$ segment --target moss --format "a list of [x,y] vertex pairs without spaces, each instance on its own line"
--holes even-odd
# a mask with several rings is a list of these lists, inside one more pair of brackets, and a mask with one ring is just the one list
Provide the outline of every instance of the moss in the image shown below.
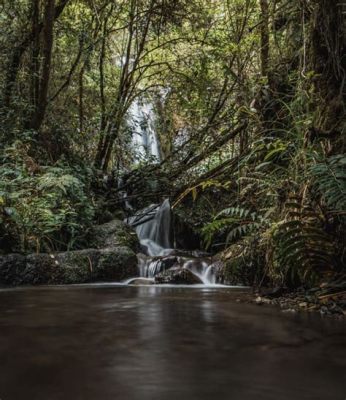
[[4,256],[0,256],[0,284],[7,285],[17,285],[22,283],[22,275],[25,270],[26,266],[26,261],[25,256],[18,254],[12,254]]
[[7,285],[12,285],[31,284],[35,285],[44,284],[70,284],[100,281],[120,281],[137,275],[137,258],[134,252],[128,247],[123,246],[105,249],[90,249],[59,253],[55,255],[47,254],[32,254],[26,257],[19,254],[14,254],[0,257],[0,284]]
[[101,280],[106,280],[121,281],[127,278],[137,276],[137,258],[134,252],[130,248],[122,246],[124,247],[118,247],[115,249],[104,249],[101,253],[98,265],[96,272],[96,279]]
[[135,231],[126,224],[120,220],[114,220],[109,222],[102,225],[97,226],[94,230],[93,236],[92,245],[98,248],[114,247],[121,246],[125,246],[130,248],[136,252],[139,250],[139,241]]
[[57,256],[57,259],[63,272],[63,282],[68,284],[71,283],[84,283],[92,281],[93,277],[93,270],[97,265],[99,258],[99,251],[92,249],[63,253]]

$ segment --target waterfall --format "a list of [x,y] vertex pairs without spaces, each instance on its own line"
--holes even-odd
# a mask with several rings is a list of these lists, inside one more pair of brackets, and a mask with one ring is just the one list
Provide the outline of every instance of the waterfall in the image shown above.
[[148,207],[127,220],[128,223],[134,227],[139,238],[143,249],[149,256],[155,256],[164,255],[166,250],[173,248],[172,240],[171,209],[169,199],[167,199],[160,205],[153,205]]
[[147,160],[154,162],[160,162],[160,154],[159,143],[155,127],[155,114],[153,104],[149,101],[137,98],[133,102],[128,111],[128,124],[132,133],[132,148],[136,156],[136,162]]
[[[127,223],[135,229],[141,244],[142,253],[138,255],[138,262],[139,276],[146,279],[154,279],[156,275],[170,268],[178,268],[186,269],[199,278],[200,281],[207,285],[216,284],[216,277],[211,263],[211,259],[208,260],[204,257],[198,257],[193,252],[189,252],[182,250],[173,250],[172,217],[170,202],[168,198],[159,205],[154,204],[138,212],[133,216],[127,219]],[[154,108],[151,102],[142,98],[138,98],[131,105],[128,112],[128,124],[132,133],[132,147],[135,154],[137,163],[141,161],[160,162],[160,153],[159,144],[155,128],[155,115]],[[126,209],[131,210],[131,204],[125,203]]]
[[161,205],[152,205],[132,216],[127,221],[130,225],[134,227],[140,240],[143,254],[138,255],[139,276],[145,278],[154,279],[156,275],[172,267],[187,269],[200,279],[201,282],[206,285],[212,285],[216,284],[216,275],[210,258],[198,256],[193,252],[173,249],[172,232],[172,222],[171,209],[169,199],[165,199]]

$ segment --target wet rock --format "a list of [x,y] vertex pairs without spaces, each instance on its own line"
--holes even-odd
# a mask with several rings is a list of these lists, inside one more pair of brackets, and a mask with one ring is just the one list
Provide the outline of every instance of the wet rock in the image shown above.
[[157,264],[157,272],[162,272],[171,268],[177,264],[179,263],[179,258],[175,256],[169,256],[165,257],[154,257],[150,259],[151,261],[151,263],[156,262]]
[[137,275],[137,259],[135,253],[129,248],[123,246],[103,249],[90,249],[52,254],[32,254],[27,256],[15,254],[0,257],[0,284],[7,285],[15,285],[66,284],[83,283],[101,281],[120,281]]
[[118,282],[128,278],[136,276],[138,272],[137,269],[137,258],[135,253],[129,247],[123,246],[121,247],[102,249],[100,252],[100,257],[96,269],[93,273],[93,279],[100,281],[114,281]]
[[86,283],[91,282],[95,280],[94,271],[97,267],[101,251],[94,249],[87,249],[85,250],[75,251],[60,253],[55,256],[57,263],[58,261],[59,268],[61,272],[61,278],[60,282],[53,282],[56,283],[63,283],[67,284]]
[[282,296],[289,291],[288,290],[288,289],[284,287],[276,287],[272,289],[270,289],[266,294],[265,292],[265,296],[272,299],[277,298]]
[[18,254],[8,254],[10,255],[0,256],[0,284],[7,285],[17,285],[21,283],[21,278],[22,274],[25,269],[26,265],[26,260],[24,255]]
[[296,313],[296,310],[292,308],[287,308],[289,309],[286,309],[280,310],[284,313]]
[[143,278],[136,278],[132,280],[127,284],[135,286],[140,286],[144,285],[147,286],[155,284],[153,279]]
[[190,271],[184,268],[172,268],[165,271],[155,276],[155,283],[158,284],[201,284],[202,282],[199,278]]
[[264,297],[258,296],[257,298],[256,296],[255,302],[257,305],[270,304],[271,304],[271,303],[270,299],[268,299]]
[[218,283],[229,285],[242,286],[253,286],[256,281],[256,276],[257,272],[251,262],[242,256],[233,258],[218,262],[222,263],[222,268],[220,268],[219,273]]
[[36,285],[43,284],[51,284],[60,283],[64,281],[63,275],[63,271],[60,266],[54,255],[48,254],[31,254],[26,257],[26,265],[25,269],[22,274],[18,277],[21,281],[20,284]]
[[140,247],[139,241],[136,232],[127,224],[120,220],[113,220],[109,222],[95,227],[92,235],[93,237],[93,247],[99,248],[105,248],[123,246],[129,247],[131,249],[136,252],[139,251]]
[[215,261],[217,262],[213,262],[211,265],[212,270],[215,277],[215,283],[221,284],[225,283],[224,274],[224,270],[225,266],[223,262],[219,261]]

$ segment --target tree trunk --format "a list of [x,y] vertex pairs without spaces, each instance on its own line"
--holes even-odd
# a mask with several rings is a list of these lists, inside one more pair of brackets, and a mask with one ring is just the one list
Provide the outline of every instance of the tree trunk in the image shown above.
[[345,17],[343,14],[343,6],[342,2],[332,2],[328,0],[315,0],[313,12],[311,18],[311,69],[315,74],[314,85],[317,96],[316,101],[316,111],[314,121],[313,132],[315,136],[330,137],[340,137],[341,132],[346,128],[345,119],[345,105],[346,93],[345,89],[346,77],[346,62]]
[[262,21],[261,24],[261,73],[263,77],[268,77],[269,55],[269,51],[270,47],[269,42],[269,9],[268,0],[260,0],[261,16]]
[[83,101],[84,95],[84,67],[83,65],[79,74],[79,128],[80,134],[83,134],[84,128],[84,99]]
[[48,91],[51,69],[51,64],[53,41],[54,12],[55,0],[46,0],[45,13],[44,17],[43,38],[42,64],[41,68],[40,87],[37,104],[30,125],[31,128],[38,131],[40,128],[44,119],[47,105],[47,99]]
[[[27,49],[28,49],[34,38],[33,33],[33,29],[31,31],[25,34],[23,40],[19,41],[19,44],[14,49],[6,70],[4,87],[3,94],[3,103],[5,108],[9,108],[11,104],[12,93],[16,83],[17,76],[21,63],[22,58]],[[58,19],[65,8],[67,4],[70,0],[61,0],[59,4],[55,7],[54,14],[54,19]],[[38,34],[40,34],[43,28],[44,24],[43,22],[40,22],[38,26]]]
[[37,106],[38,101],[39,85],[39,72],[40,41],[40,30],[39,26],[40,12],[40,0],[32,0],[32,31],[33,43],[32,50],[31,69],[30,74],[32,79],[31,84],[31,105],[34,110]]

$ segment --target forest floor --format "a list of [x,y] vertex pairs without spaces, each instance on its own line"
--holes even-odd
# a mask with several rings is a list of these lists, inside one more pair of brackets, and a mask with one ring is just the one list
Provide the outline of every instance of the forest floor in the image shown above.
[[265,305],[270,305],[279,306],[283,312],[291,313],[302,312],[317,312],[324,316],[328,316],[338,318],[342,318],[346,317],[346,292],[345,287],[334,285],[327,285],[307,290],[302,288],[294,291],[288,291],[283,289],[265,290],[261,292],[253,292],[251,297],[246,297],[242,299],[237,299],[238,303],[243,301],[247,302],[250,301],[260,306]]

